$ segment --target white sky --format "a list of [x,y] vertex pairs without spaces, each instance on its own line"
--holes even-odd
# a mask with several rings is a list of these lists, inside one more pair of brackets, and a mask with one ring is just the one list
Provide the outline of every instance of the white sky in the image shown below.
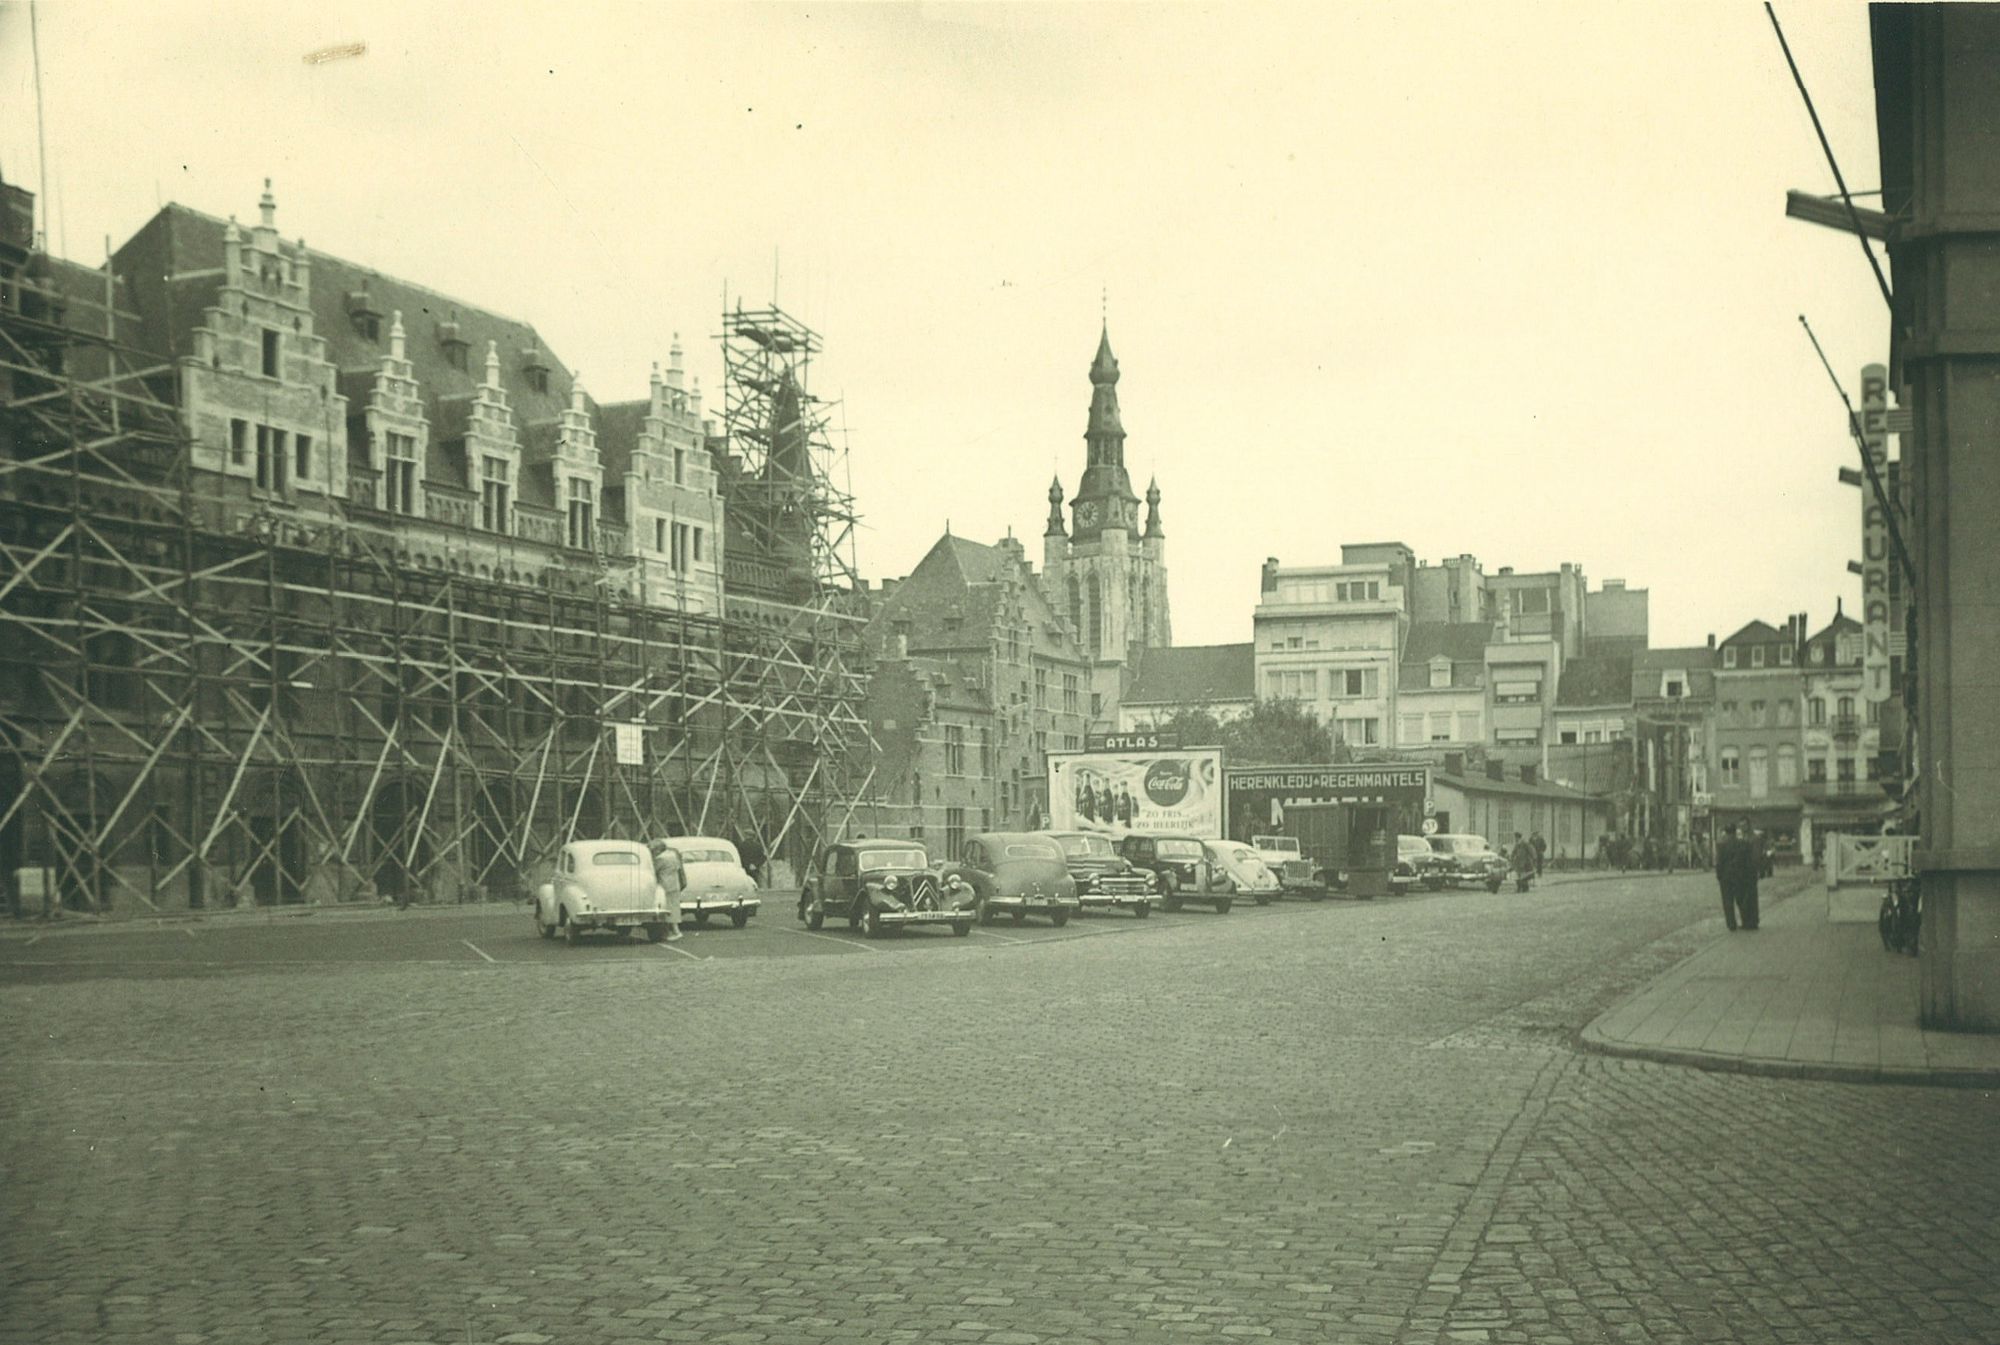
[[[1886,357],[1887,315],[1853,239],[1782,218],[1785,189],[1834,190],[1762,7],[1751,3],[1176,6],[178,5],[68,0],[38,14],[56,250],[93,264],[169,200],[248,220],[270,175],[286,236],[534,323],[600,400],[635,399],[677,330],[719,415],[721,293],[778,301],[825,335],[816,389],[843,398],[865,576],[907,574],[943,529],[988,542],[1014,529],[1037,559],[1051,471],[1076,487],[1103,289],[1107,290],[1134,485],[1160,478],[1178,643],[1247,640],[1261,561],[1333,562],[1341,542],[1401,539],[1430,561],[1464,552],[1526,571],[1565,562],[1651,590],[1654,644],[1690,643],[1804,608],[1817,629],[1840,596],[1856,606],[1859,500],[1834,474],[1855,457],[1838,404],[1795,319],[1807,313],[1852,391],[1861,364]],[[1787,1],[1779,11],[1852,189],[1878,185],[1865,7]],[[38,185],[28,10],[0,4],[0,173]],[[308,51],[365,42],[365,56],[308,65]]]

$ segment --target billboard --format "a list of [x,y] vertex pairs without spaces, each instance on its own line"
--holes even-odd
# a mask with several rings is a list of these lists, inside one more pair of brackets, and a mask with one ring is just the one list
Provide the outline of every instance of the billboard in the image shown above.
[[1430,768],[1427,764],[1345,764],[1337,765],[1230,768],[1226,775],[1232,837],[1245,841],[1258,832],[1285,832],[1287,809],[1333,806],[1379,806],[1395,810],[1399,830],[1414,831],[1429,810]]
[[1173,832],[1220,838],[1224,816],[1221,748],[1213,747],[1175,750],[1070,752],[1048,754],[1051,829],[1094,831],[1116,837],[1132,832]]
[[[1887,516],[1870,485],[1862,490],[1864,651],[1863,689],[1866,700],[1881,703],[1892,696],[1890,650],[1891,620],[1889,590],[1890,540]],[[1888,474],[1887,437],[1887,368],[1871,363],[1862,369],[1862,424],[1864,449],[1873,468],[1873,480],[1886,486]]]

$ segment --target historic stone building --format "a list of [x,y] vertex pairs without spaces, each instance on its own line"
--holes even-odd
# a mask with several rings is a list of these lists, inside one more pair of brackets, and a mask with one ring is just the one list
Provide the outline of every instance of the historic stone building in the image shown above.
[[1065,615],[1092,662],[1091,686],[1100,707],[1115,707],[1138,651],[1172,644],[1159,488],[1156,480],[1146,490],[1144,524],[1123,456],[1125,440],[1117,392],[1119,371],[1106,328],[1089,372],[1093,392],[1086,432],[1087,462],[1070,505],[1070,521],[1065,524],[1060,477],[1050,483],[1041,585],[1051,607]]

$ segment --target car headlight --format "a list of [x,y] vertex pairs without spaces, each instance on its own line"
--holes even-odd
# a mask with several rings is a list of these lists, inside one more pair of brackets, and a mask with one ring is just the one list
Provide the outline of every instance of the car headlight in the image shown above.
[[1159,877],[1156,871],[1148,871],[1145,875],[1146,886],[1150,889],[1154,889],[1158,887],[1159,883]]
[[955,893],[962,889],[965,885],[959,875],[953,874],[948,879],[946,884],[947,890]]
[[883,880],[882,887],[885,893],[893,896],[897,890],[899,885],[899,881],[894,875],[890,875]]

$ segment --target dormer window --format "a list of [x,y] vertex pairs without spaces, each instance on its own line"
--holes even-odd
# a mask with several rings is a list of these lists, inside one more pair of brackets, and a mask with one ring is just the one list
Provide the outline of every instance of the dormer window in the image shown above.
[[1766,650],[1762,645],[1751,648],[1751,666],[1756,669],[1765,666],[1766,660]]
[[541,394],[548,393],[551,367],[536,346],[523,351],[522,375],[530,389]]
[[1727,669],[1737,668],[1738,654],[1736,647],[1728,647],[1723,650],[1723,666]]
[[1778,650],[1779,664],[1783,666],[1791,666],[1794,661],[1794,653],[1791,645],[1781,645]]
[[1439,657],[1431,660],[1429,666],[1429,685],[1433,688],[1443,688],[1451,686],[1451,661],[1447,658]]
[[347,308],[351,324],[358,335],[372,343],[380,340],[382,314],[373,304],[365,282],[361,289],[350,293],[347,297]]
[[469,360],[469,343],[462,336],[456,319],[438,325],[438,333],[440,346],[447,364],[460,371],[467,371]]
[[1683,698],[1686,694],[1686,681],[1683,674],[1668,674],[1663,679],[1662,697],[1668,699],[1676,699]]

